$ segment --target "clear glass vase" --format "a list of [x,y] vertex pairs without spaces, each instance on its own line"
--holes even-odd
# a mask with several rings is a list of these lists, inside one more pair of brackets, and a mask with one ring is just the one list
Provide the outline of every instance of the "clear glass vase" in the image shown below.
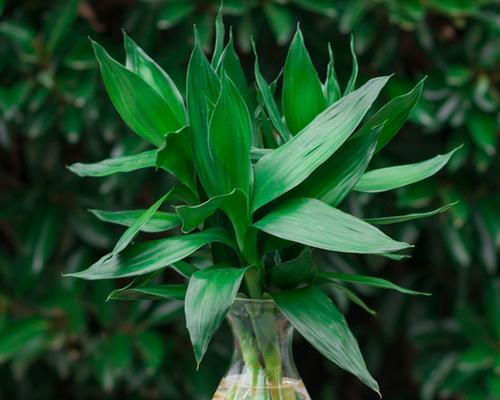
[[234,338],[234,351],[230,366],[227,373],[220,383],[212,400],[311,400],[297,371],[292,357],[292,343],[293,327],[278,309],[272,300],[236,299],[227,317],[231,326]]

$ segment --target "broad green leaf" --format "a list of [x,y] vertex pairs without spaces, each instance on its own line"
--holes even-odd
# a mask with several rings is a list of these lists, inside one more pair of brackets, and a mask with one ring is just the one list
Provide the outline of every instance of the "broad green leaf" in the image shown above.
[[375,152],[379,151],[395,136],[409,116],[417,103],[420,97],[425,79],[424,77],[410,92],[393,99],[386,104],[373,115],[366,123],[354,136],[355,137],[370,133],[373,127],[383,124],[383,128],[380,134]]
[[196,45],[193,51],[189,62],[187,76],[187,102],[190,125],[191,142],[193,150],[194,161],[197,173],[206,192],[210,195],[218,195],[216,189],[218,185],[217,177],[214,172],[215,168],[211,153],[209,146],[209,118],[220,94],[220,82],[215,72],[203,53],[198,36],[196,34]]
[[176,207],[176,211],[182,222],[182,232],[187,233],[199,226],[218,209],[222,209],[229,217],[233,223],[237,237],[238,243],[241,247],[245,238],[246,231],[250,223],[250,217],[248,211],[248,200],[245,194],[240,189],[235,189],[229,193],[213,197],[201,204],[194,206],[183,205]]
[[325,97],[328,105],[331,105],[341,97],[341,90],[338,81],[335,69],[334,56],[332,48],[330,44],[328,45],[329,57],[329,62],[327,66],[327,74],[325,83],[323,88]]
[[345,370],[355,375],[364,383],[379,394],[379,386],[368,371],[357,342],[346,322],[344,317],[328,297],[316,286],[271,294],[278,307],[297,330],[308,342],[327,358]]
[[358,74],[358,68],[359,70],[357,59],[355,52],[354,41],[354,36],[352,35],[351,34],[350,47],[352,62],[352,72],[345,90],[344,95],[345,96],[352,92],[355,88],[357,76]]
[[51,55],[57,47],[69,32],[74,21],[77,16],[77,13],[80,1],[78,0],[66,0],[68,1],[58,2],[58,6],[51,12],[47,21],[45,36],[45,45],[46,51]]
[[190,278],[193,273],[199,270],[199,269],[193,266],[193,265],[181,260],[181,261],[176,262],[171,265],[171,268],[181,275],[186,278]]
[[189,282],[185,300],[185,308],[186,322],[195,354],[197,364],[199,365],[205,353],[212,336],[222,323],[234,300],[239,289],[246,268],[235,268],[215,266],[210,268],[196,272],[192,275]]
[[299,184],[332,155],[349,137],[370,107],[389,78],[384,77],[373,79],[354,92],[333,104],[314,119],[301,133],[259,160],[254,169],[255,176],[253,206],[254,210],[285,193]]
[[341,292],[352,302],[367,312],[372,315],[376,315],[376,311],[374,310],[365,303],[358,295],[348,288],[342,285],[334,283],[332,283],[332,285],[337,291]]
[[126,68],[138,75],[147,83],[161,96],[168,106],[176,120],[177,125],[174,130],[179,129],[186,124],[186,117],[183,100],[182,96],[175,84],[168,74],[132,40],[129,36],[124,33],[124,38],[126,54]]
[[148,83],[116,61],[107,53],[105,49],[96,42],[92,42],[97,59],[99,63],[103,80],[108,93],[113,104],[124,121],[135,133],[156,146],[160,146],[166,134],[180,128],[178,121],[167,103]]
[[447,153],[422,162],[378,169],[366,172],[359,180],[353,188],[357,191],[371,193],[382,192],[405,186],[425,179],[435,174],[445,166],[453,154],[458,148]]
[[254,67],[256,83],[262,97],[266,111],[274,127],[280,136],[284,141],[288,140],[291,136],[282,118],[272,92],[271,88],[265,80],[261,73],[257,53],[255,48],[255,44],[252,42],[255,58],[255,63]]
[[381,278],[355,274],[350,274],[335,272],[318,271],[315,281],[316,284],[322,284],[328,282],[348,282],[348,283],[365,285],[385,289],[395,290],[402,293],[412,295],[419,295],[430,296],[430,293],[420,292],[407,289],[399,286],[387,280]]
[[193,194],[197,194],[195,171],[193,161],[192,150],[190,140],[189,127],[185,127],[177,131],[169,133],[166,137],[164,142],[157,152],[156,166],[169,172],[177,178],[179,182],[186,186]]
[[285,289],[291,289],[301,285],[309,285],[313,280],[316,274],[317,266],[312,257],[311,251],[310,247],[306,247],[299,256],[295,258],[272,267],[269,272],[269,277],[270,281],[274,286]]
[[255,227],[269,234],[288,240],[327,250],[347,253],[376,254],[396,251],[411,247],[409,244],[395,241],[373,226],[351,215],[329,206],[316,199],[299,198],[289,200],[277,207],[263,218],[254,224]]
[[240,189],[249,197],[252,170],[251,166],[250,151],[252,136],[252,123],[248,109],[237,88],[227,75],[223,74],[221,78],[221,93],[213,112],[209,125],[209,147],[215,170],[213,171],[217,179],[217,194],[226,194],[235,189]]
[[171,196],[172,190],[168,192],[158,200],[140,216],[134,222],[122,235],[115,245],[111,254],[111,256],[116,256],[120,252],[125,249],[139,232],[144,225],[146,225],[153,216],[158,210],[161,205]]
[[222,9],[223,5],[221,1],[218,13],[216,17],[215,24],[215,40],[214,49],[211,62],[212,68],[216,69],[220,61],[223,51],[224,47],[225,31],[225,26],[224,26]]
[[351,138],[324,163],[318,168],[302,183],[290,192],[290,197],[306,197],[315,198],[335,207],[346,197],[363,174],[374,154],[378,138],[383,126],[373,128],[369,134]]
[[254,109],[248,88],[248,84],[238,56],[235,50],[234,45],[233,36],[231,30],[229,42],[223,52],[218,70],[223,75],[224,71],[236,87],[240,95],[243,99],[249,111]]
[[143,242],[131,246],[124,251],[108,259],[99,261],[87,269],[79,272],[69,274],[65,275],[89,280],[104,279],[111,279],[143,275],[147,273],[155,271],[181,260],[190,255],[200,248],[213,242],[219,242],[233,247],[233,245],[224,229],[213,228],[202,232],[186,235],[166,238],[158,240]]
[[304,40],[299,27],[291,44],[285,61],[283,87],[283,110],[286,122],[290,132],[294,135],[298,133],[305,127],[319,114],[326,108],[326,104],[323,94],[321,83],[304,43]]
[[425,218],[441,213],[443,213],[459,202],[453,202],[431,211],[416,213],[412,213],[405,215],[384,217],[372,218],[365,218],[364,220],[370,224],[381,225],[397,223],[409,221],[417,219]]
[[[144,232],[150,232],[150,233],[167,231],[181,225],[181,221],[178,215],[174,213],[172,213],[157,211],[148,221],[148,222],[141,226],[140,230]],[[99,210],[88,210],[91,212],[99,219],[102,221],[125,226],[132,226],[147,210],[109,211]]]
[[157,284],[155,285],[148,285],[136,287],[129,285],[123,288],[115,290],[109,294],[108,300],[123,300],[127,301],[136,300],[184,300],[187,288],[187,285],[183,284]]

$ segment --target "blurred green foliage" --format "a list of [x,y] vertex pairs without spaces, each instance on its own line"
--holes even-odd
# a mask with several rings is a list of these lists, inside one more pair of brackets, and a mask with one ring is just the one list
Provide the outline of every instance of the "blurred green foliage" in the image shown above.
[[[49,3],[35,0],[0,1],[0,398],[21,399],[182,398],[209,399],[230,357],[229,332],[221,332],[198,373],[189,346],[180,302],[105,303],[106,294],[121,282],[88,283],[61,277],[61,273],[83,269],[110,247],[121,231],[96,220],[85,208],[118,209],[144,206],[161,193],[164,176],[140,172],[83,184],[64,167],[75,161],[91,161],[143,151],[141,142],[127,131],[104,92],[87,35],[120,53],[122,27],[184,87],[184,72],[192,45],[192,25],[196,23],[207,46],[213,39],[213,22],[218,6],[217,1],[83,1],[71,0]],[[391,97],[409,90],[417,79],[428,76],[420,102],[400,136],[387,149],[387,162],[416,160],[464,144],[446,172],[428,181],[400,190],[392,197],[360,195],[349,198],[349,207],[360,216],[385,215],[460,200],[450,213],[428,222],[410,222],[393,229],[392,236],[419,243],[412,259],[396,264],[389,261],[332,256],[331,262],[340,270],[376,274],[435,294],[431,299],[415,299],[392,293],[358,288],[378,314],[374,319],[352,307],[347,316],[387,399],[453,399],[492,400],[500,397],[500,280],[497,269],[500,244],[500,164],[497,151],[500,121],[500,8],[494,0],[355,1],[303,0],[279,1],[225,0],[226,23],[233,25],[243,63],[251,67],[250,35],[254,35],[259,45],[262,70],[268,81],[277,75],[296,22],[300,21],[315,63],[323,69],[328,60],[325,43],[331,41],[335,49],[337,70],[344,88],[351,70],[348,34],[353,33],[360,66],[360,80],[395,71],[397,75],[386,90]],[[369,399],[372,394],[299,342],[296,346],[296,361],[313,399]],[[337,293],[338,303],[346,310],[350,305]]]

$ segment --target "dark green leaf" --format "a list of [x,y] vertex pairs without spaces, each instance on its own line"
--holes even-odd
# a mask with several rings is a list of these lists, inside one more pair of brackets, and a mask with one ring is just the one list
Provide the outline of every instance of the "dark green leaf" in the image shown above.
[[327,282],[346,282],[356,284],[366,285],[384,289],[395,290],[402,293],[412,295],[419,295],[430,296],[430,293],[420,292],[403,288],[391,282],[381,278],[362,275],[341,273],[337,272],[331,272],[319,271],[315,280],[315,284],[321,284]]
[[317,266],[312,257],[311,250],[310,248],[306,247],[298,257],[289,261],[284,262],[273,267],[269,272],[269,278],[273,286],[285,289],[289,289],[305,285],[309,285],[313,280],[317,270]]
[[362,192],[373,193],[386,191],[405,186],[425,179],[435,174],[444,167],[454,153],[459,148],[457,148],[443,155],[439,155],[431,159],[417,163],[384,168],[373,170],[366,172],[354,186],[354,190]]
[[344,317],[327,296],[317,287],[312,287],[276,293],[272,293],[273,298],[279,308],[296,329],[305,339],[328,359],[356,376],[365,384],[378,393],[380,388],[368,371],[357,342],[349,329]]
[[104,279],[110,279],[142,275],[162,268],[181,260],[207,244],[214,242],[219,242],[230,246],[234,246],[223,229],[212,228],[203,232],[151,241],[143,242],[131,246],[124,251],[111,258],[99,261],[87,269],[82,271],[65,275],[89,280]]
[[266,16],[270,26],[279,45],[283,45],[287,43],[292,35],[294,26],[294,19],[293,15],[287,6],[268,2],[263,4],[263,11]]
[[352,35],[351,34],[350,47],[352,62],[352,71],[345,91],[343,95],[345,96],[352,92],[355,89],[356,81],[358,73],[358,68],[359,70],[357,59],[355,52],[354,41],[354,36]]
[[42,341],[47,340],[47,335],[49,332],[49,326],[48,321],[39,317],[33,317],[4,325],[0,332],[0,363],[14,356],[35,341],[43,340]]
[[376,315],[376,311],[374,310],[370,307],[357,295],[353,291],[346,287],[336,283],[332,283],[334,289],[338,291],[343,293],[349,300],[367,312],[372,315]]
[[246,269],[226,268],[218,265],[208,269],[196,272],[191,276],[186,294],[185,305],[185,313],[187,326],[193,346],[198,366],[199,365],[213,335],[223,321],[236,296]]
[[395,241],[373,226],[351,215],[329,206],[322,202],[315,199],[300,198],[287,201],[276,208],[262,219],[253,225],[259,229],[267,233],[284,239],[327,250],[350,253],[375,254],[396,251],[411,247],[409,244]]
[[341,92],[336,73],[335,69],[334,56],[332,48],[330,44],[328,45],[329,57],[329,62],[327,66],[327,73],[326,80],[324,86],[325,97],[328,105],[331,105],[341,97]]
[[91,163],[87,164],[83,163],[76,163],[68,166],[68,169],[74,173],[82,177],[102,177],[111,175],[116,173],[129,172],[144,168],[155,167],[155,162],[157,155],[157,150],[150,150],[138,154],[127,156],[106,159],[96,163]]
[[[161,232],[169,230],[181,225],[181,221],[178,215],[174,213],[172,213],[157,211],[149,220],[146,224],[142,225],[140,230],[144,232]],[[91,212],[102,221],[126,226],[132,226],[146,210],[111,211],[97,210],[88,210]]]
[[52,11],[47,21],[47,29],[45,33],[45,45],[46,49],[49,54],[53,53],[56,48],[69,32],[74,21],[77,16],[77,13],[80,1],[78,0],[68,0],[63,2],[59,2],[59,6]]
[[294,135],[298,133],[305,127],[319,114],[325,109],[326,103],[323,95],[321,83],[304,43],[304,40],[299,27],[290,46],[286,60],[284,70],[283,93],[283,110],[286,122],[291,133]]
[[154,285],[149,285],[137,287],[129,285],[123,288],[115,290],[109,295],[108,300],[123,300],[127,301],[134,300],[172,300],[170,299],[179,300],[184,300],[187,288],[187,285],[183,284],[158,284]]
[[[383,77],[373,79],[354,92],[333,104],[314,119],[301,133],[259,160],[254,169],[255,174],[254,195],[252,208],[255,210],[301,183],[318,167],[324,162],[345,142],[361,120],[389,78]],[[335,129],[335,136],[331,131]]]
[[448,209],[459,202],[455,202],[443,206],[434,210],[429,211],[425,212],[416,213],[412,213],[405,215],[384,217],[372,218],[365,218],[365,221],[371,224],[380,225],[390,224],[404,222],[408,221],[422,218],[426,218],[437,214],[446,212]]

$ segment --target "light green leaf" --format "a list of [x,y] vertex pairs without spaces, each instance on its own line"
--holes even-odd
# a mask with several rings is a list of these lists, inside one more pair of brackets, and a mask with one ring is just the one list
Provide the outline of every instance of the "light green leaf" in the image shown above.
[[352,92],[355,89],[356,81],[358,73],[358,68],[359,70],[357,59],[355,52],[354,41],[354,37],[355,36],[351,35],[350,43],[350,47],[352,62],[352,72],[345,90],[344,95],[345,96]]
[[191,276],[186,294],[185,305],[185,311],[187,327],[189,332],[197,363],[199,365],[213,335],[223,321],[232,304],[240,286],[246,268],[236,268],[217,266],[196,272]]
[[285,289],[291,289],[301,285],[309,285],[313,280],[316,274],[317,266],[312,257],[311,251],[310,247],[306,247],[299,256],[295,258],[272,267],[269,272],[269,277],[270,281],[274,286]]
[[124,251],[108,259],[99,261],[87,269],[79,272],[69,274],[65,275],[89,280],[104,279],[111,279],[143,275],[158,270],[183,259],[202,247],[213,242],[219,242],[230,246],[234,246],[226,233],[223,229],[213,228],[203,232],[151,241],[143,242],[131,246]]
[[199,40],[196,30],[196,45],[193,51],[188,65],[187,82],[187,100],[191,139],[194,161],[197,173],[204,188],[207,193],[212,196],[219,194],[216,189],[218,187],[218,183],[214,164],[209,146],[209,118],[218,99],[220,94],[220,83],[218,77],[203,53]]
[[139,232],[144,225],[146,225],[153,216],[158,210],[161,205],[171,196],[172,190],[168,192],[158,200],[148,209],[140,216],[136,220],[122,235],[115,245],[113,250],[110,256],[116,256],[120,252],[125,249],[134,238]]
[[375,149],[375,153],[379,152],[399,131],[407,119],[413,109],[418,102],[424,85],[425,77],[409,92],[395,98],[390,101],[374,114],[353,137],[359,137],[370,133],[375,126],[383,124],[383,127]]
[[259,160],[254,169],[255,173],[254,195],[252,208],[255,210],[301,183],[318,167],[330,157],[349,137],[370,107],[389,78],[383,77],[373,79],[354,92],[333,104],[314,119],[301,133]]
[[431,159],[417,163],[384,168],[368,171],[363,175],[354,187],[354,190],[362,192],[373,193],[386,191],[405,186],[425,179],[435,174],[444,167],[454,153],[458,148],[455,149],[443,155],[439,155]]
[[148,285],[136,287],[129,285],[123,288],[115,290],[109,294],[108,300],[123,300],[127,301],[136,300],[184,300],[187,288],[187,285],[183,284],[157,284],[155,285]]
[[283,110],[286,122],[291,133],[294,135],[298,133],[305,127],[319,114],[325,109],[326,103],[323,95],[321,83],[304,43],[304,40],[299,27],[291,43],[285,63],[284,71],[283,92]]
[[157,146],[161,145],[166,134],[180,128],[178,121],[169,106],[161,96],[147,83],[140,77],[127,69],[111,57],[102,46],[95,42],[92,42],[97,59],[99,63],[103,80],[108,93],[113,104],[125,123],[136,133],[144,139]]
[[426,218],[437,214],[446,212],[450,208],[458,203],[458,201],[443,206],[434,210],[429,211],[425,212],[416,213],[412,213],[405,215],[384,217],[372,218],[365,218],[364,220],[370,224],[381,225],[397,223],[409,221],[417,219]]
[[225,31],[225,26],[224,26],[222,9],[223,5],[221,1],[219,8],[218,13],[216,17],[215,24],[215,40],[214,49],[211,62],[212,68],[216,69],[220,61],[224,47]]
[[209,147],[215,168],[214,173],[217,179],[217,194],[226,194],[235,189],[241,189],[248,197],[250,192],[251,170],[250,148],[252,137],[252,123],[248,109],[237,88],[227,75],[223,74],[221,81],[221,93],[213,112],[209,125]]
[[324,163],[318,168],[303,182],[297,187],[290,192],[290,197],[306,197],[315,198],[334,207],[338,205],[349,193],[357,182],[362,176],[373,156],[379,135],[383,127],[374,127],[369,134],[351,138]]
[[335,68],[334,60],[334,56],[332,48],[330,44],[328,44],[329,58],[329,62],[327,66],[327,74],[325,83],[323,88],[325,97],[328,105],[331,105],[341,97],[341,92],[336,73]]
[[268,115],[274,127],[280,136],[284,141],[288,140],[291,136],[282,118],[270,87],[261,74],[260,69],[257,53],[255,47],[255,43],[252,42],[255,58],[255,63],[254,67],[256,83],[261,95]]
[[169,133],[166,137],[164,142],[157,152],[156,166],[169,172],[177,178],[179,182],[186,186],[193,194],[197,194],[196,179],[191,146],[190,140],[189,127],[185,127],[177,131]]
[[276,208],[262,219],[253,225],[259,229],[269,234],[288,240],[327,250],[348,253],[373,254],[398,251],[410,247],[409,244],[395,241],[373,226],[353,216],[331,207],[320,201],[315,199],[300,198],[288,200]]
[[140,77],[147,83],[161,96],[168,106],[176,120],[177,124],[175,130],[179,129],[186,124],[186,117],[183,100],[182,96],[175,84],[168,74],[150,57],[124,32],[124,38],[126,54],[126,68],[133,72]]
[[311,287],[271,294],[278,307],[297,330],[308,342],[327,358],[345,370],[355,375],[365,384],[378,393],[380,388],[368,371],[357,342],[346,322],[344,317],[328,297],[317,287]]
[[[139,229],[143,232],[150,232],[150,233],[167,231],[181,225],[181,221],[178,215],[174,213],[171,213],[158,211]],[[91,212],[99,219],[102,221],[125,226],[132,226],[147,210],[108,211],[100,210],[88,210]]]
[[417,295],[430,296],[430,293],[420,292],[407,289],[399,286],[387,280],[381,278],[363,275],[334,272],[319,271],[314,282],[317,284],[321,284],[329,282],[345,282],[370,286],[385,289],[395,290],[402,293],[412,295]]

